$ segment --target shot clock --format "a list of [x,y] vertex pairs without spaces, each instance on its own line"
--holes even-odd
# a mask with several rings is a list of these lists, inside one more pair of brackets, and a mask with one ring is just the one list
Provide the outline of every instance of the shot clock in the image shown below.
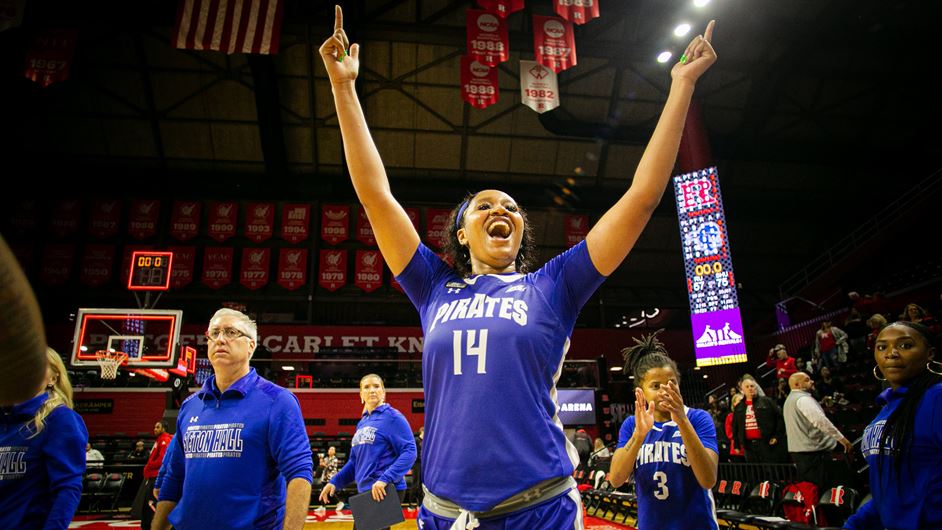
[[172,252],[140,251],[135,251],[132,255],[128,285],[128,290],[161,291],[168,290],[172,271]]

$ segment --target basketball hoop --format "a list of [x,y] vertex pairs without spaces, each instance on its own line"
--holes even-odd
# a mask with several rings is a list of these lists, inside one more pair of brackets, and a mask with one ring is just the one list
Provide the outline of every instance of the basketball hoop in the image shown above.
[[128,353],[106,350],[101,350],[96,352],[96,357],[101,369],[101,379],[108,380],[112,380],[116,379],[118,367],[128,359]]

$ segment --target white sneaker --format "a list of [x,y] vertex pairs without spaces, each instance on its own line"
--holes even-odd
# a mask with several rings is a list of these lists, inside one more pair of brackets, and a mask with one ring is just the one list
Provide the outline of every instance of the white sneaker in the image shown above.
[[345,504],[343,501],[339,501],[336,506],[336,510],[338,513],[342,511],[345,506]]

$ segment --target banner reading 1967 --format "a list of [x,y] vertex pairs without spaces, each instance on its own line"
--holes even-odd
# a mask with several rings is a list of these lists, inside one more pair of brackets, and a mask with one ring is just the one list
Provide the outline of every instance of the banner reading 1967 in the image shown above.
[[705,366],[747,361],[746,349],[722,201],[716,168],[712,167],[673,177],[673,181],[684,257],[697,366]]

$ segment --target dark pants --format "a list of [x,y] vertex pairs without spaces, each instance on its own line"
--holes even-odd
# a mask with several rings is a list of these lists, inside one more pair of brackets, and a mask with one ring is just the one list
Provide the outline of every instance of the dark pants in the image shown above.
[[779,439],[775,445],[771,445],[765,440],[759,440],[746,440],[745,452],[746,462],[751,463],[787,463],[787,458],[786,453],[783,449],[785,441]]
[[833,467],[830,451],[825,451],[807,452],[794,452],[790,453],[793,460],[796,465],[798,480],[810,482],[816,485],[820,493],[833,486],[833,480],[830,472]]
[[132,517],[141,519],[141,530],[150,530],[155,511],[149,504],[151,500],[156,508],[157,499],[153,497],[153,490],[156,478],[143,479],[132,508]]

